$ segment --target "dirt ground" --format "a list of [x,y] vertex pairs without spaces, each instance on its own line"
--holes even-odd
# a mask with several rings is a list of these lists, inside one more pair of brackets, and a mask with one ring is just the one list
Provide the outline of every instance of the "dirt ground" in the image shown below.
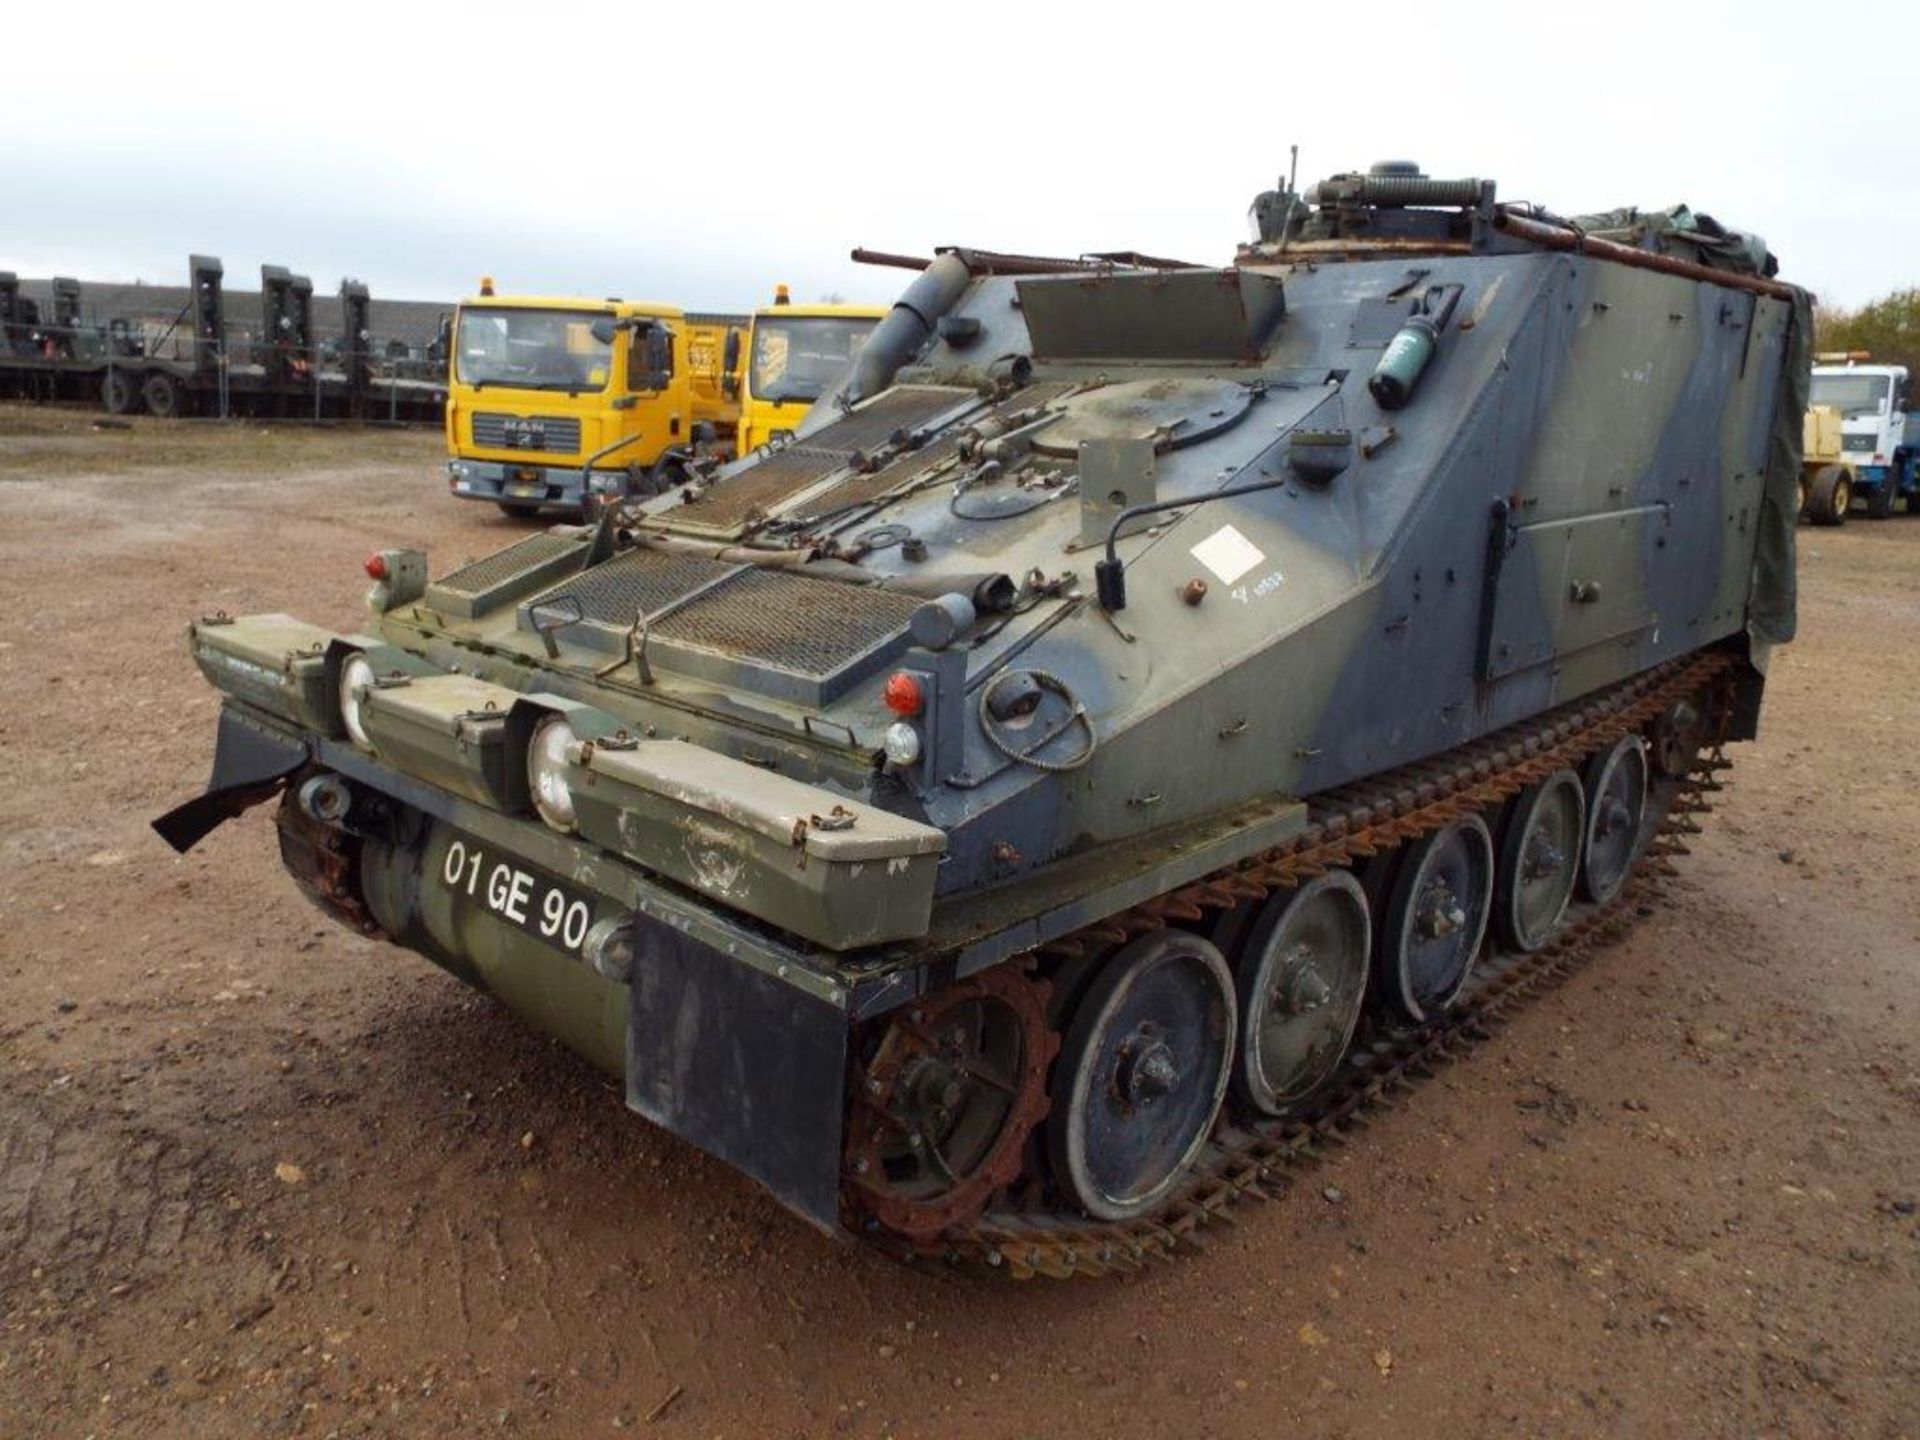
[[82,415],[0,410],[0,880],[0,1437],[478,1435],[851,1436],[1920,1436],[1920,744],[1920,518],[1802,532],[1801,641],[1777,654],[1761,742],[1739,748],[1731,786],[1662,908],[1457,1068],[1419,1092],[1287,1199],[1251,1213],[1199,1258],[1121,1283],[1024,1286],[907,1270],[816,1236],[732,1172],[629,1115],[613,1085],[420,959],[327,925],[281,874],[265,809],[177,859],[145,826],[205,777],[216,703],[183,651],[183,624],[201,612],[285,609],[344,630],[357,626],[362,557],[377,543],[425,544],[438,570],[526,528],[446,496],[436,435],[162,427],[93,432]]

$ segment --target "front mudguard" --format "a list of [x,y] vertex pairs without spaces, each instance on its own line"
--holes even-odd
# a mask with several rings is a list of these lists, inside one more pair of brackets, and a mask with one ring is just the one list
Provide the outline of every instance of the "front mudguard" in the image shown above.
[[252,722],[228,705],[220,712],[212,772],[203,793],[152,820],[152,828],[179,853],[186,853],[215,828],[274,795],[312,758],[309,743]]

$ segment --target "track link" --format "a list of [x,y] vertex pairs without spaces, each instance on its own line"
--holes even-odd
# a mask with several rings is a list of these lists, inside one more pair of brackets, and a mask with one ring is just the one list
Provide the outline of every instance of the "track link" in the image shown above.
[[[1626,929],[1631,912],[1670,870],[1719,786],[1727,706],[1711,705],[1692,770],[1655,787],[1663,818],[1628,886],[1609,903],[1574,909],[1554,942],[1533,954],[1488,953],[1460,1001],[1435,1023],[1420,1028],[1379,1025],[1361,1034],[1335,1080],[1306,1113],[1261,1124],[1223,1119],[1181,1193],[1154,1216],[1113,1223],[1004,1201],[975,1220],[947,1229],[934,1244],[871,1236],[907,1258],[985,1268],[1013,1278],[1076,1278],[1130,1272],[1204,1249],[1207,1229],[1235,1222],[1241,1202],[1281,1196],[1325,1154],[1344,1145],[1380,1111],[1492,1034],[1521,1003],[1560,982]],[[1158,897],[1043,948],[1042,956],[1068,959],[1247,901],[1392,848],[1506,798],[1653,721],[1676,702],[1712,690],[1734,663],[1730,654],[1712,653],[1680,661],[1440,758],[1360,782],[1318,798],[1307,830],[1291,843]]]

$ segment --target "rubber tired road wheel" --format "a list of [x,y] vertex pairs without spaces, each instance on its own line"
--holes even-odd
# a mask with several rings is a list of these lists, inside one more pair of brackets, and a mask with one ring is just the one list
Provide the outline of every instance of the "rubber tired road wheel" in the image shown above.
[[1267,900],[1253,921],[1235,965],[1241,1017],[1232,1073],[1236,1100],[1267,1116],[1282,1116],[1314,1093],[1337,1068],[1352,1038],[1365,1001],[1371,943],[1371,924],[1365,892],[1350,871],[1335,870]]
[[1207,940],[1173,928],[1136,938],[1113,956],[1089,986],[1068,1027],[1052,1082],[1048,1134],[1055,1176],[1068,1197],[1089,1215],[1107,1221],[1128,1220],[1153,1211],[1175,1192],[1206,1141],[1228,1084],[1235,1033],[1233,982],[1220,952]]
[[184,411],[185,392],[178,380],[164,372],[156,371],[148,373],[142,384],[142,398],[148,411],[156,417],[164,419],[178,418]]
[[1569,768],[1553,774],[1517,796],[1503,828],[1495,891],[1495,926],[1502,945],[1528,954],[1547,944],[1559,927],[1574,891],[1585,832],[1585,793],[1578,775]]
[[127,414],[139,407],[140,394],[133,377],[127,370],[116,368],[104,376],[101,383],[101,395],[103,407],[108,414],[118,416]]
[[1870,519],[1885,520],[1892,515],[1895,497],[1895,482],[1890,474],[1868,494],[1866,501],[1866,513]]
[[1586,837],[1578,887],[1583,898],[1599,904],[1610,900],[1620,892],[1638,858],[1642,844],[1649,778],[1646,744],[1638,735],[1629,735],[1587,762],[1584,775],[1587,801]]
[[1822,525],[1843,525],[1852,501],[1852,479],[1848,472],[1841,466],[1825,466],[1815,473],[1810,484],[1807,508],[1809,517],[1814,523]]
[[1379,940],[1381,989],[1388,1004],[1410,1022],[1426,1023],[1442,1013],[1463,991],[1490,918],[1494,861],[1490,830],[1476,813],[1410,843],[1397,868],[1387,900]]

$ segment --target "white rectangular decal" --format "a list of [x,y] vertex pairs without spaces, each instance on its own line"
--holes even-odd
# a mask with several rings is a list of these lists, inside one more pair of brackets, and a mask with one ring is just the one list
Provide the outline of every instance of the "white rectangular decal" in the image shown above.
[[1222,584],[1231,585],[1263,561],[1265,555],[1233,525],[1227,524],[1192,547],[1190,553],[1215,575]]

